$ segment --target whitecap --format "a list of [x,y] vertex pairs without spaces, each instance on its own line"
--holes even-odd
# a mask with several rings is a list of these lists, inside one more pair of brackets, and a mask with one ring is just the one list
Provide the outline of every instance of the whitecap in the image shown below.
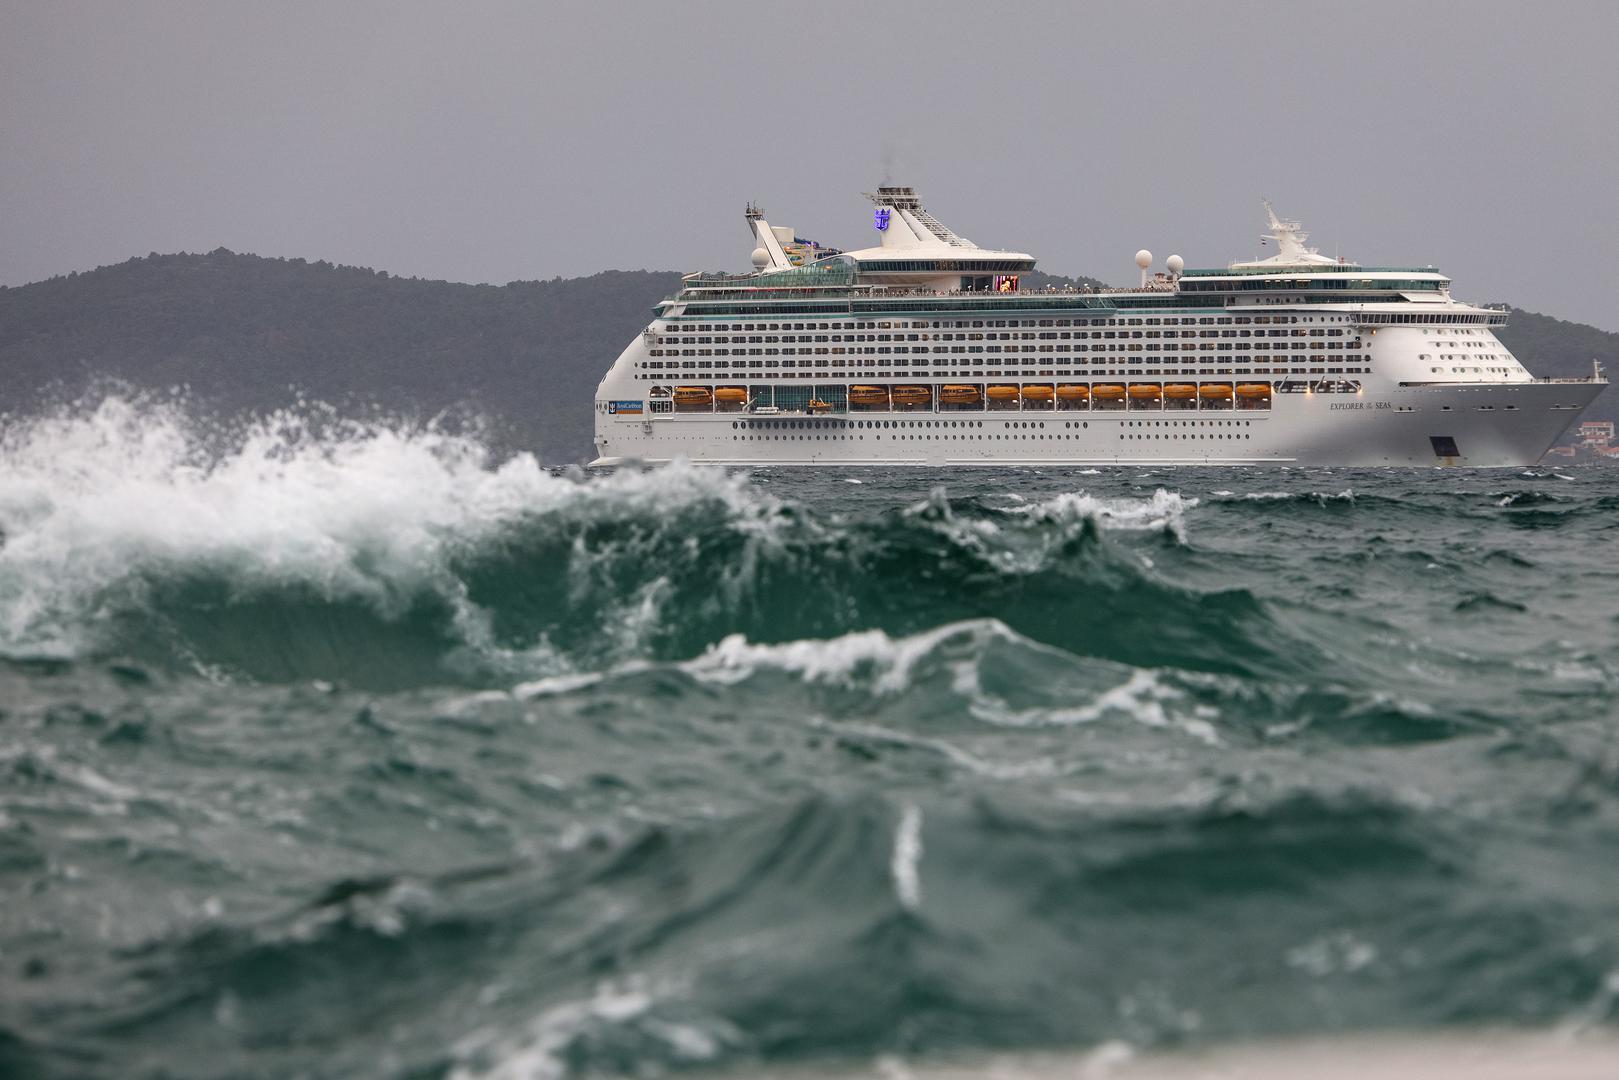
[[[455,560],[536,519],[559,515],[581,522],[639,515],[656,527],[692,508],[712,506],[746,537],[746,549],[731,572],[745,579],[758,552],[775,542],[781,526],[781,503],[717,468],[676,464],[652,473],[623,470],[598,478],[551,474],[529,453],[498,461],[476,436],[417,424],[341,421],[319,412],[279,413],[225,433],[196,423],[174,404],[108,397],[96,405],[12,424],[0,445],[0,654],[73,657],[92,649],[117,614],[140,607],[153,582],[201,574],[243,591],[294,585],[327,599],[359,600],[391,619],[426,594],[438,595],[454,614],[457,632],[474,648],[493,650],[488,618],[468,597]],[[614,621],[623,636],[636,639],[657,622],[662,596],[655,582],[631,597]],[[525,668],[557,665],[524,655]]]
[[697,657],[680,665],[681,669],[701,681],[729,685],[746,680],[762,668],[793,672],[808,682],[854,686],[858,675],[864,675],[872,691],[879,694],[900,693],[912,687],[912,671],[921,660],[949,640],[971,641],[975,652],[991,639],[1021,640],[999,620],[983,619],[951,623],[915,635],[895,638],[880,630],[860,631],[830,639],[809,639],[777,644],[754,644],[739,634],[729,635]]
[[1198,506],[1198,499],[1159,488],[1147,498],[1101,498],[1085,493],[1065,492],[1037,503],[1006,509],[1006,513],[1027,515],[1029,519],[1062,524],[1093,523],[1100,528],[1125,531],[1165,531],[1185,543],[1185,512]]
[[1217,714],[1205,707],[1190,704],[1185,693],[1158,673],[1147,669],[1136,669],[1122,682],[1102,692],[1083,705],[1013,711],[997,707],[995,703],[975,701],[970,708],[976,718],[996,725],[1012,727],[1062,726],[1093,723],[1111,716],[1121,716],[1147,727],[1177,730],[1207,745],[1221,746],[1219,732],[1209,720]]
[[919,874],[919,866],[923,851],[921,839],[922,812],[916,804],[907,804],[904,809],[896,829],[890,867],[897,898],[906,909],[913,911],[920,907],[922,895]]

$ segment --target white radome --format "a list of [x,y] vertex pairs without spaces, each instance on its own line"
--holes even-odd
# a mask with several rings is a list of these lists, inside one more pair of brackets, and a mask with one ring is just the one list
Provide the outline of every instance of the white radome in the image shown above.
[[759,247],[754,249],[751,255],[751,263],[756,270],[762,270],[771,263],[771,258],[770,254],[764,247]]
[[1145,270],[1152,265],[1153,257],[1150,251],[1146,249],[1140,249],[1135,256],[1135,263],[1140,269]]
[[1179,254],[1173,254],[1166,260],[1166,266],[1170,273],[1175,274],[1179,274],[1183,271],[1185,264],[1184,259]]

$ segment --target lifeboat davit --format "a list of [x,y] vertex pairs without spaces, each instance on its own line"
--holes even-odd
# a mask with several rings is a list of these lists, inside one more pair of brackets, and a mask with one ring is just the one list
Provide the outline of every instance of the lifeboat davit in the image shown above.
[[1206,399],[1229,400],[1233,395],[1233,390],[1231,384],[1202,384],[1199,389],[1200,396]]
[[978,387],[969,385],[947,385],[941,386],[939,397],[941,404],[949,404],[958,405],[977,404],[980,399],[980,392]]
[[748,397],[746,389],[742,387],[719,387],[714,392],[714,400],[723,403],[741,403],[746,401]]
[[1272,392],[1269,384],[1239,384],[1236,388],[1236,396],[1247,399],[1253,399],[1268,398]]
[[929,388],[924,386],[896,386],[892,392],[892,400],[895,405],[914,405],[925,404],[931,401],[931,392]]
[[1090,396],[1090,389],[1088,385],[1082,384],[1063,384],[1056,387],[1056,396],[1060,399],[1068,401],[1079,400],[1087,400]]
[[1189,400],[1197,397],[1197,387],[1192,384],[1166,384],[1163,388],[1164,398],[1175,400]]
[[1126,388],[1119,384],[1097,384],[1092,387],[1092,397],[1107,400],[1116,400],[1121,399],[1125,396]]
[[1161,388],[1159,384],[1131,384],[1128,389],[1128,394],[1131,399],[1140,401],[1151,400],[1158,400],[1161,396]]
[[676,405],[703,406],[711,404],[713,399],[712,391],[707,387],[695,386],[681,386],[674,389],[673,400]]
[[986,392],[989,399],[996,401],[1009,401],[1016,400],[1019,395],[1019,388],[1014,385],[990,385]]
[[850,388],[848,398],[850,404],[866,406],[877,405],[886,405],[889,400],[888,391],[883,387],[863,385],[857,385]]
[[1022,397],[1026,400],[1045,402],[1053,401],[1054,395],[1053,387],[1048,385],[1026,385],[1021,388]]

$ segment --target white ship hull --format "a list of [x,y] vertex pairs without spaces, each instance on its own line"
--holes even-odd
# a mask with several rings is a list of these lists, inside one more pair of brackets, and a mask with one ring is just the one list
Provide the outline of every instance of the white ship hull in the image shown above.
[[1109,464],[1415,466],[1506,467],[1532,465],[1558,440],[1605,384],[1581,382],[1540,382],[1527,384],[1447,385],[1345,394],[1278,394],[1265,409],[1109,409],[941,412],[857,412],[839,416],[761,415],[739,412],[692,415],[604,417],[598,421],[599,465],[680,460],[731,465],[1096,465]]
[[604,376],[596,396],[596,465],[683,460],[733,465],[1295,464],[1299,465],[1512,467],[1535,464],[1607,385],[1598,365],[1588,379],[1536,379],[1495,335],[1508,313],[1457,301],[1448,278],[1431,267],[1365,267],[1307,249],[1300,226],[1267,210],[1277,256],[1218,269],[1188,270],[1176,255],[1149,281],[1150,252],[1139,251],[1140,289],[1018,291],[1018,273],[1035,265],[1027,254],[978,248],[927,215],[913,189],[884,187],[873,196],[882,245],[794,266],[785,244],[808,245],[749,206],[754,274],[691,274]]

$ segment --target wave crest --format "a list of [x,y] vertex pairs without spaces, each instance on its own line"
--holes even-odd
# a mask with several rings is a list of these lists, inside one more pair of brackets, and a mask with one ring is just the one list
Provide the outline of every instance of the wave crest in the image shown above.
[[228,678],[327,679],[380,687],[468,681],[492,685],[598,671],[633,660],[678,660],[701,655],[738,634],[757,644],[829,639],[865,629],[898,638],[986,616],[1057,649],[1139,665],[1167,664],[1237,672],[1308,662],[1311,647],[1287,638],[1255,595],[1197,570],[1185,523],[1198,501],[1160,489],[1147,496],[1101,497],[1080,490],[1032,500],[952,497],[942,488],[912,507],[832,512],[770,493],[742,476],[688,464],[599,476],[549,471],[527,453],[498,461],[476,435],[432,424],[343,421],[325,414],[281,413],[225,431],[191,421],[180,407],[110,397],[93,407],[18,424],[0,447],[0,656],[70,658],[118,656]]

